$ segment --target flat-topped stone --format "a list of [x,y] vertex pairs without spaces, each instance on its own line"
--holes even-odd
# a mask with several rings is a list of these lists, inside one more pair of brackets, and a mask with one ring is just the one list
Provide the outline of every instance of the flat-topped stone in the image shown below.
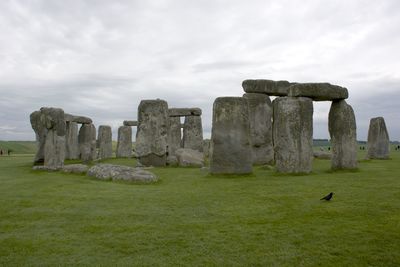
[[288,92],[288,96],[295,97],[308,97],[315,101],[330,101],[346,99],[348,98],[348,91],[346,88],[331,84],[327,83],[298,83],[293,85],[289,87]]
[[84,124],[91,124],[93,120],[88,117],[82,116],[78,116],[66,113],[64,115],[64,120],[67,122],[74,122]]
[[124,126],[138,126],[138,121],[128,120],[124,120],[123,123]]
[[124,181],[136,183],[150,183],[158,181],[157,176],[152,173],[141,168],[134,168],[126,166],[115,165],[109,164],[97,164],[89,169],[87,173],[88,176],[95,177],[101,180]]
[[291,85],[296,84],[287,81],[281,80],[283,81],[277,81],[262,79],[247,79],[249,80],[245,80],[241,83],[243,88],[246,93],[259,93],[266,94],[270,96],[287,96],[288,94],[288,89]]
[[171,108],[169,109],[168,110],[168,115],[171,117],[192,116],[201,116],[202,114],[202,112],[200,108]]

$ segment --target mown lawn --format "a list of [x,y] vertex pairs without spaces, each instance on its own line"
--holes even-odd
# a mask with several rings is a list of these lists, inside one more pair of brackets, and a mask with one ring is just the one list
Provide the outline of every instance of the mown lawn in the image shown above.
[[[99,181],[80,175],[31,171],[32,156],[0,157],[0,266],[38,265],[43,266],[68,265],[96,266],[135,265],[160,266],[164,265],[229,266],[400,266],[400,151],[393,151],[391,161],[361,161],[359,172],[329,172],[330,161],[315,160],[313,174],[305,176],[279,175],[269,168],[257,167],[251,176],[209,176],[205,171],[195,168],[156,168],[151,170],[161,178],[160,182],[150,185],[136,185]],[[135,166],[134,160],[111,159],[107,162]],[[319,198],[332,191],[336,193],[332,202],[321,202]]]

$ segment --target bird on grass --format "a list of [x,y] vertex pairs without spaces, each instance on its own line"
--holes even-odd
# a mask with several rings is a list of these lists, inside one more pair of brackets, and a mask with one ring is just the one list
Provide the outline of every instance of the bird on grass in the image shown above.
[[332,198],[334,193],[332,192],[330,193],[319,200],[323,200],[330,201]]

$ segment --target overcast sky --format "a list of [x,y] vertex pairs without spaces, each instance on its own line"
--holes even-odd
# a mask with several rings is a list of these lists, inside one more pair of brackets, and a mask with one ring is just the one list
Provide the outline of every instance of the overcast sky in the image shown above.
[[[258,78],[296,82],[328,82],[346,87],[349,91],[348,103],[354,107],[357,121],[358,139],[365,141],[370,118],[380,116],[385,118],[391,140],[400,140],[400,0],[366,1],[339,0],[332,1],[310,0],[293,1],[243,0],[154,1],[46,0],[27,0],[15,1],[1,0],[0,5],[0,140],[35,140],[29,121],[29,114],[43,106],[62,107],[65,112],[92,117],[96,126],[104,124],[113,126],[114,134],[124,119],[136,119],[139,100],[160,98],[168,101],[170,107],[200,107],[203,111],[203,125],[206,138],[210,136],[213,100],[219,96],[240,96],[244,93],[241,84],[244,79]],[[314,138],[329,138],[327,120],[330,102],[314,103]]]

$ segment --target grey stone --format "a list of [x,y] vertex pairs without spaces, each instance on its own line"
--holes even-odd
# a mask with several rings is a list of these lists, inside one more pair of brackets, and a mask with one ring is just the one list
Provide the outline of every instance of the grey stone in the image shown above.
[[313,155],[314,157],[315,158],[320,159],[324,159],[328,160],[332,159],[332,153],[324,151],[314,151]]
[[57,135],[57,131],[54,129],[49,129],[47,133],[45,142],[44,151],[44,165],[45,167],[56,168],[62,168],[63,164],[64,164],[65,154],[65,136],[61,136]]
[[340,100],[348,98],[348,91],[346,88],[335,85],[332,85],[328,83],[298,83],[300,84],[295,84],[289,87],[288,96],[297,97],[308,97],[316,101],[327,101]]
[[274,99],[273,103],[273,135],[275,155],[276,169],[278,172],[287,173],[308,173],[312,171],[312,162],[313,152],[312,148],[313,124],[313,103],[310,98],[300,97],[282,97]]
[[176,163],[176,156],[175,151],[181,147],[181,127],[180,117],[169,117],[169,121],[168,142],[168,156],[167,160],[169,165]]
[[193,167],[203,167],[204,165],[204,154],[196,150],[190,149],[181,148],[177,150],[176,151],[176,155],[178,163],[179,166],[186,167],[190,166]]
[[331,107],[329,114],[329,132],[331,137],[332,149],[332,158],[331,165],[332,169],[356,169],[358,164],[357,161],[357,149],[356,126],[356,121],[354,112],[351,106],[347,104],[345,100],[341,100],[337,101],[333,101]]
[[92,119],[89,118],[84,116],[78,116],[70,114],[65,113],[64,116],[64,120],[67,122],[74,122],[82,124],[92,124]]
[[66,123],[64,120],[64,111],[59,108],[55,108],[43,107],[40,109],[41,115],[41,121],[45,128],[49,130],[51,129],[55,130],[57,135],[60,136],[65,136],[66,132]]
[[270,96],[287,96],[289,86],[293,85],[295,83],[291,83],[287,81],[277,81],[261,79],[254,80],[248,79],[250,80],[245,80],[242,82],[242,86],[245,92],[248,93],[259,93],[266,94]]
[[183,148],[186,148],[196,150],[202,152],[203,150],[203,133],[201,116],[187,116],[185,118],[183,132],[183,136],[182,140]]
[[81,160],[85,162],[91,161],[95,159],[96,139],[95,140],[96,133],[95,128],[93,124],[82,124],[82,125],[79,131],[78,138],[80,157]]
[[48,131],[41,121],[41,112],[39,111],[34,111],[34,112],[30,114],[30,119],[31,125],[35,133],[38,147],[35,155],[34,162],[35,164],[44,162],[44,149],[47,132]]
[[132,155],[132,128],[129,126],[120,126],[118,130],[118,139],[116,153],[116,157],[119,158],[130,158]]
[[274,153],[272,135],[272,113],[273,115],[272,105],[271,101],[268,95],[255,93],[247,93],[242,96],[248,101],[249,109],[250,133],[251,144],[252,148],[252,154],[253,164],[263,165],[264,164],[274,164]]
[[210,152],[211,140],[209,139],[204,139],[203,142],[203,151],[204,157],[208,158],[210,156]]
[[67,165],[64,165],[62,169],[61,168],[62,172],[68,173],[81,174],[82,174],[87,172],[89,168],[87,165],[81,164],[71,164]]
[[202,114],[202,112],[200,108],[170,108],[168,111],[168,115],[171,117],[175,117],[190,116],[201,116]]
[[52,172],[61,170],[62,168],[61,166],[55,167],[41,165],[37,165],[32,167],[32,170],[37,171],[52,171]]
[[104,159],[111,158],[112,156],[112,131],[110,126],[102,125],[100,127],[99,125],[98,136],[99,156],[100,159]]
[[142,100],[139,105],[138,110],[138,124],[136,136],[136,151],[139,157],[139,161],[144,165],[161,166],[166,166],[166,157],[168,141],[167,136],[169,128],[168,109],[168,105],[166,101],[158,99],[156,100]]
[[124,120],[123,123],[124,126],[131,126],[135,127],[138,126],[138,122],[137,121],[129,120]]
[[367,149],[367,154],[366,159],[388,159],[390,151],[390,142],[389,137],[384,118],[382,117],[371,118],[370,122],[368,134]]
[[68,121],[66,123],[66,145],[65,158],[70,160],[79,159],[79,154],[78,133],[78,125],[76,122]]
[[241,97],[219,97],[214,101],[213,108],[212,134],[211,141],[210,174],[244,174],[252,172],[252,161],[250,139],[250,128],[248,106],[247,101]]
[[122,166],[109,164],[97,164],[89,169],[87,173],[88,176],[95,177],[98,179],[103,180],[124,181],[136,183],[149,183],[156,182],[158,179],[154,174],[141,168],[134,168],[126,166]]

